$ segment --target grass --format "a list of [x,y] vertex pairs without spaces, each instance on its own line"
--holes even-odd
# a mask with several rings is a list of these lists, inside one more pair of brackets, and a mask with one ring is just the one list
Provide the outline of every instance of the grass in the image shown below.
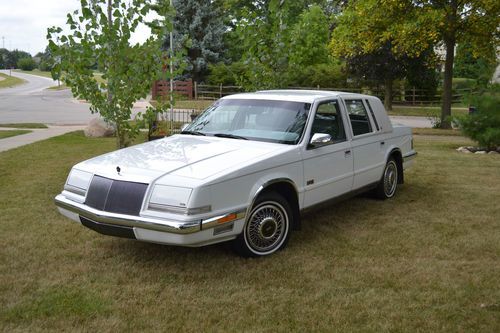
[[2,139],[15,136],[25,134],[30,133],[33,131],[25,130],[0,130],[0,139]]
[[66,85],[64,84],[62,84],[58,86],[53,86],[46,89],[51,90],[52,90],[56,91],[68,89],[70,88]]
[[500,157],[492,155],[459,154],[453,149],[470,143],[465,137],[415,136],[415,145],[419,154],[414,167],[406,173],[406,182],[393,200],[381,201],[359,196],[304,217],[302,231],[294,232],[286,249],[268,258],[244,259],[236,256],[223,244],[198,249],[163,246],[100,235],[66,219],[58,213],[53,203],[53,197],[60,192],[71,166],[82,160],[114,149],[114,138],[90,139],[77,132],[0,153],[0,210],[2,214],[0,240],[0,326],[3,331],[138,331],[307,332],[311,331],[430,332],[498,332],[500,328],[500,264],[500,206]]
[[0,127],[9,128],[20,128],[39,129],[44,129],[48,128],[45,124],[39,123],[8,123],[4,124],[0,123]]
[[422,135],[443,136],[462,136],[462,134],[460,130],[456,129],[447,129],[427,128],[412,128],[413,135]]
[[[212,105],[215,101],[211,100],[187,100],[177,99],[179,100],[175,100],[174,108],[177,109],[186,109],[198,111],[202,111]],[[149,102],[154,106],[159,102],[152,100]]]
[[9,88],[25,83],[25,80],[11,76],[1,73],[0,74],[0,78],[2,78],[0,81],[0,89],[3,88]]
[[[37,69],[35,69],[32,71],[27,71],[16,69],[17,70],[13,70],[16,72],[35,75],[52,79],[52,76],[50,71],[41,71]],[[48,89],[53,90],[61,90],[70,88],[65,85],[66,84],[62,84],[59,86],[53,86],[48,88]],[[104,78],[103,80],[102,78],[102,74],[97,72],[93,74],[96,81],[100,83],[105,82]]]
[[44,77],[53,79],[50,71],[41,71],[37,69],[35,69],[31,71],[27,71],[19,69],[15,69],[14,71],[16,72],[28,74]]
[[[434,107],[430,106],[426,107],[398,106],[393,106],[393,110],[387,113],[391,116],[409,116],[432,117],[439,117],[442,109],[438,106]],[[452,107],[452,116],[456,116],[463,115],[468,113],[468,109],[461,107]]]

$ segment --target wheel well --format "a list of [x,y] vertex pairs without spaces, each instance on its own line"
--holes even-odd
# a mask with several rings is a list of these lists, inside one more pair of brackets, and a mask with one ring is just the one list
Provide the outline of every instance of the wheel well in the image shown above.
[[403,164],[403,160],[402,155],[400,151],[395,149],[391,152],[390,157],[394,158],[394,161],[395,159],[398,170],[398,184],[403,184],[404,182]]
[[282,181],[275,183],[271,184],[264,188],[258,195],[269,192],[275,192],[279,194],[285,198],[291,206],[293,217],[293,221],[292,230],[300,230],[301,226],[299,205],[297,192],[293,185],[287,182]]

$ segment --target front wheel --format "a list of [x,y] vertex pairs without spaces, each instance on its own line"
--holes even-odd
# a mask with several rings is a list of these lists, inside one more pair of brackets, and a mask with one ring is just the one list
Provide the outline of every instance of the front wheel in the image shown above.
[[386,199],[391,198],[395,195],[397,187],[398,179],[398,167],[395,160],[392,158],[390,158],[385,166],[383,174],[381,179],[376,189],[376,196],[380,199]]
[[292,213],[289,203],[280,194],[272,192],[262,194],[258,197],[248,217],[243,232],[233,241],[233,248],[241,255],[247,257],[255,257],[269,255],[285,247],[289,237]]

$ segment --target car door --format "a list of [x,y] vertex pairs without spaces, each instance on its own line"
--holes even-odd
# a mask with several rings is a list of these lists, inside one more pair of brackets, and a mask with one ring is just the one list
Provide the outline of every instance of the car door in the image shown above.
[[352,132],[352,141],[351,141],[354,163],[354,169],[353,190],[361,188],[365,186],[373,184],[379,181],[382,174],[385,163],[385,143],[383,134],[379,134],[379,128],[377,123],[371,119],[368,113],[369,106],[360,98],[352,98],[344,100]]
[[[353,177],[353,160],[350,142],[345,130],[345,117],[342,116],[341,107],[338,99],[333,99],[318,103],[311,128],[309,132],[308,143],[303,152],[304,178],[305,183],[304,208],[338,196],[350,191],[352,187]],[[316,133],[316,137],[322,137],[321,142],[311,142]]]

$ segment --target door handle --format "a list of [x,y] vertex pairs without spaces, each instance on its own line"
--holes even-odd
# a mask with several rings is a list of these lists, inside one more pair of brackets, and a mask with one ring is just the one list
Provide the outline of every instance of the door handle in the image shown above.
[[383,141],[379,144],[383,146],[384,144],[385,146],[385,142]]
[[349,157],[351,155],[351,151],[350,150],[346,150],[348,151],[345,151],[345,157]]

